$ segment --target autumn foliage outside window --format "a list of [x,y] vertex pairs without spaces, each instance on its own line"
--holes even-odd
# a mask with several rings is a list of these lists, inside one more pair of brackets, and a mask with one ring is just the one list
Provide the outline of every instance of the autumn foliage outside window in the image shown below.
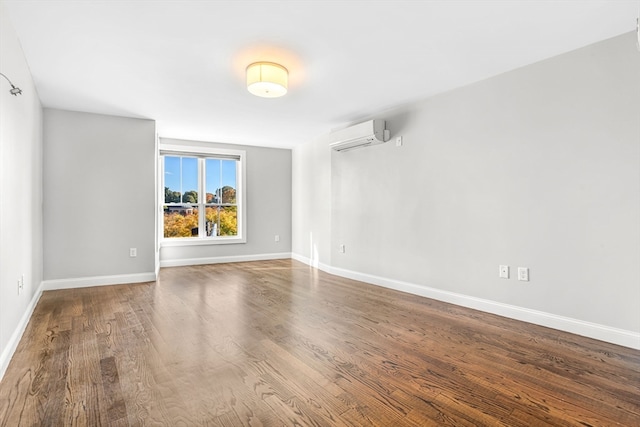
[[171,156],[165,155],[163,160],[164,170],[164,207],[164,238],[215,238],[238,235],[238,197],[237,193],[238,171],[238,161],[233,159],[203,158],[183,156]]

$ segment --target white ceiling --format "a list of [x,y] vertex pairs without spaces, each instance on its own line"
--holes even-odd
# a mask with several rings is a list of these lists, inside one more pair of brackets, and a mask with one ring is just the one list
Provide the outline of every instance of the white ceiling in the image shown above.
[[[126,1],[39,1],[2,1],[18,34],[44,107],[155,119],[160,136],[187,139],[289,148],[395,107],[480,80],[636,29],[640,1],[561,1],[354,1],[158,1],[148,0]],[[249,94],[244,83],[245,66],[261,59],[280,63],[290,70],[289,93],[280,99],[263,99]]]

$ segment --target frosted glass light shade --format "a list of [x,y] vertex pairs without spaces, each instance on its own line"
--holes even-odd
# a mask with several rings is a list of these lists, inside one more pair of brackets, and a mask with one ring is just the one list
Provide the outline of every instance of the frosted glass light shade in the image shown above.
[[257,96],[271,98],[282,96],[287,93],[288,81],[288,72],[286,68],[278,64],[267,62],[257,62],[249,65],[246,70],[247,82],[247,88],[249,92]]

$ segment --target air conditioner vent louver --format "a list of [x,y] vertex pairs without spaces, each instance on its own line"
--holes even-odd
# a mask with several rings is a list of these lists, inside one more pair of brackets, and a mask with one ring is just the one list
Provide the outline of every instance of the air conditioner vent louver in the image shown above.
[[385,129],[385,120],[371,120],[335,132],[330,135],[330,147],[336,151],[343,151],[360,147],[383,143],[389,140],[389,131]]

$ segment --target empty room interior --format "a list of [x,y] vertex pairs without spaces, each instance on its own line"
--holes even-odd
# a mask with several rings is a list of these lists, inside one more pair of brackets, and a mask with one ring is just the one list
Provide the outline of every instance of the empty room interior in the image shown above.
[[191,426],[640,426],[640,1],[484,1],[34,1],[0,0],[0,426]]

